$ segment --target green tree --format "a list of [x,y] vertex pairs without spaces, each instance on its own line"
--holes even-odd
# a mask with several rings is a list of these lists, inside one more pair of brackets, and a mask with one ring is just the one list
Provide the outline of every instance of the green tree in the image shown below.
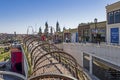
[[42,31],[41,26],[39,29],[39,33],[38,33],[41,37]]
[[46,21],[45,26],[44,34],[46,35],[47,38],[48,36],[48,23]]

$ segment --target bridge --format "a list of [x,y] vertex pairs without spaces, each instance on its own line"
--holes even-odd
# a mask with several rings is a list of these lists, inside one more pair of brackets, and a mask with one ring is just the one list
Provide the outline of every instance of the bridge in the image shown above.
[[60,49],[55,46],[55,45],[45,41],[39,41],[41,40],[37,37],[33,36],[28,36],[26,37],[25,37],[23,41],[25,50],[27,52],[27,56],[29,56],[29,65],[31,66],[30,69],[31,73],[30,71],[29,78],[27,79],[31,80],[40,79],[47,80],[51,79],[56,80],[62,79],[63,80],[89,80],[91,79],[85,72],[83,68],[79,65],[74,57]]

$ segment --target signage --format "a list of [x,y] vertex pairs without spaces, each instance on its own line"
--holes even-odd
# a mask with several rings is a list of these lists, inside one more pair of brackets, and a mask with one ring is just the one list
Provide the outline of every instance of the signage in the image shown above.
[[119,43],[119,28],[111,28],[111,43]]
[[76,32],[76,42],[78,42],[78,32]]

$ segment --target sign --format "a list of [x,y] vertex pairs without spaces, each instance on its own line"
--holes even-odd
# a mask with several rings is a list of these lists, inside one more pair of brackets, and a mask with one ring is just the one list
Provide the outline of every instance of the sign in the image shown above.
[[78,42],[78,32],[76,32],[76,42]]
[[111,28],[111,43],[119,43],[119,28]]

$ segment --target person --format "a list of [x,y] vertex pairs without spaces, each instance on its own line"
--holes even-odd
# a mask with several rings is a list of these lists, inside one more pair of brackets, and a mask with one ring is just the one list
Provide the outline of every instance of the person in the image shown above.
[[66,36],[66,41],[68,44],[68,38]]
[[98,35],[98,44],[100,45],[101,40],[99,39],[101,39],[101,35]]

